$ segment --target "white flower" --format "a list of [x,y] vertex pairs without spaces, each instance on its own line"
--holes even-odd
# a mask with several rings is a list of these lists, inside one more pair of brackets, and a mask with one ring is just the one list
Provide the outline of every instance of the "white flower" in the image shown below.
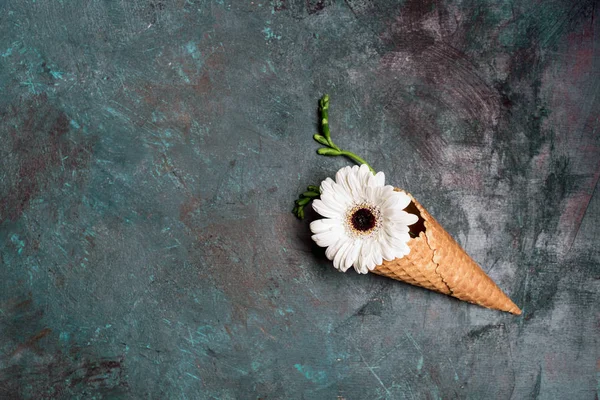
[[313,202],[314,211],[327,218],[314,221],[309,225],[313,234],[312,238],[320,247],[327,247],[325,254],[329,260],[333,260],[334,267],[344,272],[353,265],[357,273],[366,273],[382,263],[384,259],[390,261],[408,254],[411,250],[406,243],[410,240],[409,226],[417,222],[418,216],[403,211],[409,204],[411,200],[406,193],[394,191],[394,186],[384,185],[385,177],[383,171],[373,175],[366,164],[361,166],[345,167],[337,172],[335,181],[329,178],[322,182],[320,188],[321,194],[320,199]]

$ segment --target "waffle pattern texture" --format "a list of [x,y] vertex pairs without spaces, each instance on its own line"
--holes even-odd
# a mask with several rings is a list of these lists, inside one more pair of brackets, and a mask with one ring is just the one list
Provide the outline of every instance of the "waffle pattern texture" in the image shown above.
[[509,312],[517,315],[521,315],[521,311],[481,268],[423,207],[420,203],[407,193],[420,213],[420,217],[424,222],[425,230],[420,232],[419,236],[409,241],[410,253],[402,258],[384,262],[372,271],[377,274],[452,296],[465,301],[489,308]]

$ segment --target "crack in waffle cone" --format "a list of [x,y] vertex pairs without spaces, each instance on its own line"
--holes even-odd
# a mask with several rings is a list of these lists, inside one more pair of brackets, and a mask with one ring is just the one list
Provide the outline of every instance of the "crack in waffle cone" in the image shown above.
[[410,197],[412,202],[419,212],[425,228],[416,238],[412,238],[408,243],[411,250],[409,254],[402,258],[391,261],[384,261],[382,265],[376,266],[372,272],[384,276],[452,296],[465,301],[489,308],[509,312],[517,315],[521,315],[521,310],[514,304],[481,268],[425,209],[411,194],[406,192]]

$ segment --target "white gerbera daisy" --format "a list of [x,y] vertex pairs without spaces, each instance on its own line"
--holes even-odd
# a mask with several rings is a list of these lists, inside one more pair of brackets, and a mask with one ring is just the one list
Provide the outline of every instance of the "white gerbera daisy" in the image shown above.
[[344,272],[353,265],[357,273],[366,273],[382,263],[384,259],[390,261],[408,254],[411,250],[406,243],[410,240],[409,226],[419,221],[417,216],[403,211],[410,203],[411,199],[406,193],[394,191],[394,186],[384,185],[385,177],[383,171],[373,175],[366,164],[360,166],[344,167],[337,172],[335,181],[329,177],[320,184],[320,199],[313,202],[314,211],[327,218],[314,221],[309,225],[313,234],[312,238],[320,247],[327,247],[325,254],[329,260],[333,260],[334,268]]

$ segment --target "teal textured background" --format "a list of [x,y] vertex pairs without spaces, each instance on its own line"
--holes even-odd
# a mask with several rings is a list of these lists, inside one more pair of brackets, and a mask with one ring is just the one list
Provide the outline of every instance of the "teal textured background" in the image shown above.
[[[598,399],[600,390],[600,196],[596,187],[600,173],[599,105],[600,81],[600,14],[597,1],[353,0],[260,1],[192,0],[0,0],[0,398],[5,399],[247,399]],[[311,136],[316,131],[318,97],[331,94],[330,126],[336,143],[361,155],[386,174],[387,182],[411,191],[525,312],[517,318],[374,275],[339,274],[310,241],[307,221],[297,221],[291,213],[294,199],[304,188],[334,174],[347,161],[317,156]]]

